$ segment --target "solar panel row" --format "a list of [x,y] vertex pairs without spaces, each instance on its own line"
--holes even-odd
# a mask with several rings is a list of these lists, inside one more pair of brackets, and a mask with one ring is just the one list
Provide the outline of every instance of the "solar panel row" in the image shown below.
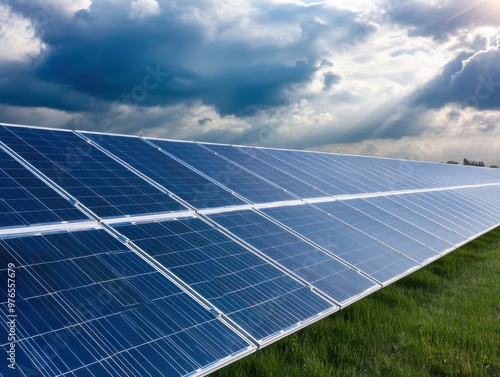
[[[488,169],[342,155],[209,144],[0,125],[0,249],[0,285],[7,286],[7,265],[15,264],[18,284],[16,303],[19,369],[27,376],[32,369],[43,375],[195,375],[208,373],[339,309],[423,266],[500,223],[500,171]],[[0,304],[7,314],[8,297],[3,289]],[[2,339],[0,346],[6,350],[11,346]]]

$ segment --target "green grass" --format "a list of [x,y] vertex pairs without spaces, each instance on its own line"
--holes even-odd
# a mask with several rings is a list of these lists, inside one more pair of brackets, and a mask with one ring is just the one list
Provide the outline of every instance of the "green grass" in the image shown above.
[[500,229],[499,227],[420,270],[328,317],[212,374],[211,377],[319,376],[500,376]]

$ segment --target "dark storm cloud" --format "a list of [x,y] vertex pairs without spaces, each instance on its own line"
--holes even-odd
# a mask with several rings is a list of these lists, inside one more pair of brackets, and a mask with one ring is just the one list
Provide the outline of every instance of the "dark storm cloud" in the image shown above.
[[339,83],[341,79],[341,77],[331,72],[330,72],[323,74],[323,90],[326,91],[330,90],[333,86],[335,84]]
[[69,111],[83,111],[92,109],[96,111],[99,107],[91,97],[83,93],[59,84],[38,78],[36,74],[37,63],[24,65],[14,62],[0,62],[0,103],[7,105],[34,107],[43,107],[54,108]]
[[470,53],[462,53],[446,65],[441,73],[428,83],[420,90],[413,95],[412,103],[416,105],[423,105],[429,108],[440,108],[450,103],[458,104],[463,107],[472,107],[481,110],[491,110],[500,109],[500,50],[496,49],[485,50],[474,54]]
[[480,26],[500,26],[500,12],[498,12],[498,7],[497,0],[468,0],[440,1],[431,3],[414,0],[405,1],[395,0],[390,0],[385,3],[386,14],[390,21],[409,27],[409,36],[427,36],[435,38],[437,40],[445,40],[458,29]]
[[[42,1],[22,2],[13,1],[10,5],[13,10],[33,20],[37,35],[46,47],[42,54],[29,62],[1,66],[4,80],[0,81],[0,102],[17,106],[40,106],[70,111],[91,111],[117,100],[140,106],[164,106],[180,103],[203,103],[214,106],[220,114],[250,115],[259,110],[288,104],[284,90],[308,83],[322,64],[322,58],[315,48],[315,40],[334,30],[338,35],[328,35],[333,39],[352,38],[353,25],[368,34],[370,29],[355,21],[356,14],[346,11],[339,11],[318,5],[308,7],[293,5],[276,6],[260,9],[254,20],[264,25],[278,22],[299,27],[298,37],[287,43],[253,43],[252,38],[235,40],[220,37],[220,33],[231,28],[237,21],[221,21],[213,25],[206,19],[200,19],[193,16],[213,12],[210,1],[160,2],[161,13],[144,19],[131,19],[127,2],[94,1],[89,10],[82,10],[69,17],[57,7],[44,6]],[[325,76],[325,85],[332,85],[337,76]]]

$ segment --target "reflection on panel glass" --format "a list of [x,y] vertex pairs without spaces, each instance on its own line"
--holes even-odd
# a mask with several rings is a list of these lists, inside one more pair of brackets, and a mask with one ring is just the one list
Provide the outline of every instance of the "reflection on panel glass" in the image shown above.
[[335,309],[335,307],[319,297],[310,290],[201,220],[194,218],[187,218],[174,221],[169,221],[123,226],[115,228],[122,234],[131,240],[143,250],[168,269],[256,338],[260,340],[278,334],[282,331],[323,312]]
[[152,179],[196,208],[210,208],[244,204],[242,200],[236,197],[232,193],[195,172],[139,138],[86,133],[84,136],[91,139],[122,160],[148,177]]
[[[0,240],[0,253],[1,259],[0,284],[7,286],[7,267],[9,262],[15,266],[16,292],[16,325],[18,368],[25,375],[53,376],[73,372],[79,375],[131,375],[135,376],[154,375],[176,376],[185,375],[250,349],[248,344],[205,309],[135,254],[101,229],[75,232]],[[5,310],[7,306],[7,290],[1,290],[0,304]],[[1,348],[6,349],[6,336],[0,343]],[[7,330],[7,321],[2,321],[1,327]]]
[[132,215],[147,213],[171,212],[185,208],[164,193],[155,188],[145,181],[71,132],[15,127],[0,127],[0,139],[12,149],[74,197],[101,217]]
[[379,285],[367,278],[329,254],[312,245],[257,213],[250,210],[225,213],[210,216],[210,218],[281,265],[299,276],[312,286],[320,290],[336,301],[342,303],[362,294],[366,291],[374,288]]
[[44,183],[6,153],[0,149],[0,227],[19,226],[66,221],[83,220],[88,219],[82,212],[77,209],[65,199]]
[[382,283],[389,281],[414,269],[418,264],[387,246],[346,224],[328,215],[313,207],[306,205],[293,206],[264,209],[262,211],[304,237],[324,248],[334,255],[351,264],[375,279]]
[[245,198],[253,203],[261,203],[295,199],[294,197],[288,194],[283,190],[276,187],[264,181],[257,176],[226,160],[198,145],[194,143],[163,141],[152,139],[151,142],[180,159],[209,177]]

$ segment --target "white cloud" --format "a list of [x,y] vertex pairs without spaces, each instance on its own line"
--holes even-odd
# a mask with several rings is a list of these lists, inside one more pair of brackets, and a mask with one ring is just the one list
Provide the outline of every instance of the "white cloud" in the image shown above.
[[69,15],[71,15],[81,10],[87,9],[92,5],[92,0],[45,0],[41,3],[43,8],[49,4],[63,12]]
[[141,19],[157,15],[160,13],[160,6],[156,0],[133,0],[130,6],[130,12],[129,14],[131,18]]
[[30,21],[13,12],[10,7],[0,4],[0,61],[25,60],[31,56],[39,54],[43,47],[43,43],[35,36],[35,31]]
[[73,114],[68,112],[52,109],[40,107],[29,107],[31,108],[21,107],[0,105],[1,122],[38,126],[43,127],[62,128],[67,127],[68,123],[73,122],[77,119],[81,118],[81,114]]

